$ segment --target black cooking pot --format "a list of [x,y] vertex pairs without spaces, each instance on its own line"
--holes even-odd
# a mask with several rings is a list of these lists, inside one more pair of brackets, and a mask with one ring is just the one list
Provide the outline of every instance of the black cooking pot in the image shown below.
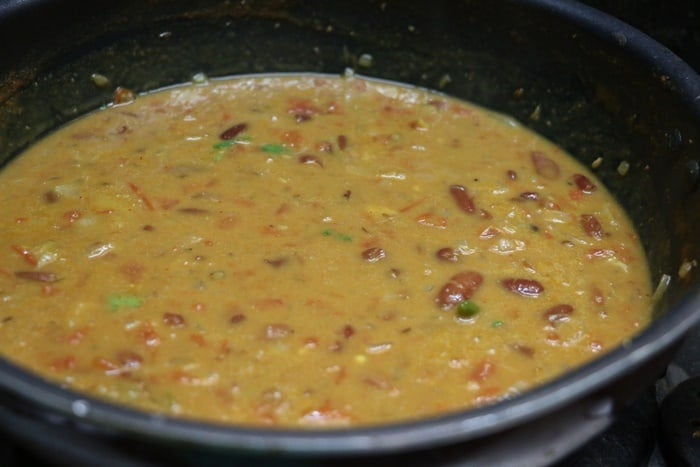
[[[676,56],[634,28],[576,2],[560,0],[467,0],[326,2],[322,0],[148,1],[93,2],[16,0],[0,2],[0,163],[5,163],[32,142],[63,123],[109,102],[112,90],[96,86],[90,76],[98,72],[115,84],[141,92],[190,80],[196,73],[217,76],[246,73],[308,71],[339,74],[349,67],[364,75],[427,86],[511,115],[563,147],[587,165],[602,157],[597,173],[631,215],[646,248],[654,281],[670,276],[670,284],[658,301],[651,326],[629,343],[586,366],[519,397],[490,406],[421,421],[371,428],[320,431],[251,429],[183,421],[133,411],[71,392],[0,360],[0,426],[16,440],[69,463],[127,464],[135,458],[173,465],[221,461],[312,463],[385,463],[387,456],[409,465],[451,461],[472,465],[544,465],[559,459],[605,428],[636,393],[659,377],[688,329],[700,319],[700,274],[697,263],[700,246],[700,78]],[[623,160],[630,164],[624,176],[617,168]],[[372,63],[358,58],[369,53]]]

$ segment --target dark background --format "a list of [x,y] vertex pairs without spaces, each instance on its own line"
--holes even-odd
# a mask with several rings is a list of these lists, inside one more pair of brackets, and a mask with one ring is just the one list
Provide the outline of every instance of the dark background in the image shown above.
[[700,71],[700,0],[583,0],[582,2],[618,18],[634,26],[649,35],[681,57],[697,71]]

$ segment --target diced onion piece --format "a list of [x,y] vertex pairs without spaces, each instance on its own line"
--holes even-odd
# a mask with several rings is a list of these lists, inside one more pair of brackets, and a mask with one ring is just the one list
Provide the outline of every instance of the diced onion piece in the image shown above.
[[196,84],[205,84],[208,82],[208,78],[206,74],[202,72],[201,72],[194,74],[192,78],[192,82]]
[[695,260],[685,260],[681,265],[679,268],[678,273],[679,278],[683,279],[687,277],[690,273],[693,268],[697,266],[697,261]]
[[358,66],[362,67],[367,68],[371,67],[373,63],[373,59],[372,55],[366,53],[361,55],[358,59]]
[[87,252],[87,257],[92,259],[104,256],[114,249],[114,245],[110,243],[104,243],[96,245]]
[[94,73],[91,75],[91,79],[96,86],[99,87],[105,87],[109,86],[110,82],[109,78],[101,74],[97,73]]
[[438,83],[438,88],[442,89],[452,82],[452,78],[449,74],[446,74],[442,75]]
[[56,244],[52,241],[48,241],[41,245],[37,250],[35,255],[37,259],[37,267],[41,268],[58,260],[59,256]]
[[629,172],[630,166],[629,162],[625,160],[621,161],[617,168],[617,171],[619,175],[624,176]]
[[663,274],[660,279],[658,284],[652,296],[652,302],[658,302],[665,292],[670,284],[671,280],[671,276],[667,274]]

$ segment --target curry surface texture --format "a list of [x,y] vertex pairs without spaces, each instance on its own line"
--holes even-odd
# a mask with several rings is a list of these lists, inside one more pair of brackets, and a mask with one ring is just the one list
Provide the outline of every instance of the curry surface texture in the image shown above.
[[510,398],[558,376],[623,343],[650,321],[650,286],[645,256],[629,219],[594,175],[563,151],[505,117],[437,93],[356,77],[269,75],[225,79],[167,89],[102,109],[65,127],[36,144],[0,172],[0,350],[4,356],[58,384],[107,400],[170,415],[245,425],[325,427],[387,423],[436,415]]

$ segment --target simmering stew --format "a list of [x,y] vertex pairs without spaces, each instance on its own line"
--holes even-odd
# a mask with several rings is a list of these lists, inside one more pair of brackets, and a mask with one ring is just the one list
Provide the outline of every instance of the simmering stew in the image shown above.
[[624,343],[650,321],[651,289],[645,255],[628,217],[591,171],[568,154],[509,118],[435,92],[355,76],[263,75],[210,80],[138,96],[119,88],[114,103],[51,134],[0,171],[0,351],[6,357],[56,383],[96,397],[157,413],[243,425],[303,427],[379,424],[436,415],[511,398]]

